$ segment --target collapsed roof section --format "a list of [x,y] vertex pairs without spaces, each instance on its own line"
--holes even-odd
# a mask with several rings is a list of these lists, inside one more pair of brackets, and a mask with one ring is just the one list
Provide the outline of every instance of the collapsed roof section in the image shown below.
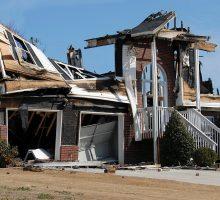
[[100,75],[86,70],[85,69],[80,67],[76,67],[72,65],[67,64],[53,59],[50,59],[50,60],[53,65],[66,81],[72,81],[80,79],[90,79],[99,78],[104,77]]
[[6,27],[2,25],[0,27],[0,68],[1,72],[0,77],[0,91],[1,95],[14,94],[28,92],[35,95],[40,94],[51,94],[57,95],[61,94],[65,95],[69,94],[69,97],[75,98],[75,97],[95,99],[118,102],[123,102],[128,103],[124,85],[111,78],[88,71],[81,67],[78,67],[55,60],[47,58],[41,50]]
[[81,68],[66,64],[62,62],[51,59],[50,58],[51,64],[52,62],[54,66],[59,72],[66,81],[71,87],[71,91],[68,95],[69,97],[73,97],[91,99],[95,99],[109,101],[125,103],[129,103],[127,96],[125,87],[123,82],[120,82],[114,79],[114,77],[109,77],[91,72]]
[[[184,28],[176,28],[176,19],[175,12],[167,12],[163,13],[159,12],[154,14],[149,15],[146,19],[137,26],[131,29],[127,29],[120,31],[116,34],[112,35],[108,35],[101,37],[86,40],[87,44],[86,48],[90,48],[108,45],[115,44],[117,40],[121,39],[125,41],[135,41],[135,39],[146,38],[150,38],[155,36],[159,39],[164,39],[172,41],[178,41],[187,42],[191,44],[193,48],[197,48],[201,50],[208,51],[210,52],[215,51],[216,45],[208,42],[209,38],[205,36],[194,35]],[[168,25],[171,20],[174,20],[174,27],[171,29],[168,28]]]
[[0,68],[1,72],[0,77],[1,94],[8,94],[24,92],[31,91],[43,90],[52,91],[58,91],[63,94],[68,93],[70,89],[69,85],[68,85],[57,70],[50,61],[44,54],[41,50],[6,27],[0,24]]

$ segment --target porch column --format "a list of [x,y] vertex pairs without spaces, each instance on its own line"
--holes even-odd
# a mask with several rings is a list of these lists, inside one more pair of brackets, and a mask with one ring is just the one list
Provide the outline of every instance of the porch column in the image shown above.
[[156,41],[154,36],[152,43],[151,44],[152,68],[152,86],[153,104],[153,122],[152,126],[153,136],[153,141],[154,159],[154,160],[155,165],[158,161],[158,157],[157,153],[158,147],[157,147],[158,129],[158,114],[157,110],[158,106],[158,89],[157,72],[157,56]]
[[200,74],[199,59],[199,50],[197,49],[194,50],[195,58],[195,81],[196,97],[196,108],[199,110],[201,110],[200,99]]

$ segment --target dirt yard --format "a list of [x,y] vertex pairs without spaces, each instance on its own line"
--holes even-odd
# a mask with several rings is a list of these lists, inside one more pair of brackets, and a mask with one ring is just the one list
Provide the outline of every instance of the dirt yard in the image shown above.
[[148,179],[144,178],[137,178],[118,176],[111,174],[97,174],[76,172],[56,171],[49,170],[41,172],[22,171],[21,169],[0,169],[0,199],[15,199],[19,200],[30,199],[84,199],[89,200],[94,199],[98,200],[119,199],[127,199],[138,200],[140,199],[147,200],[161,199],[166,200],[170,199],[177,200],[196,200],[219,199],[220,195],[220,187],[215,186],[199,185],[172,181]]

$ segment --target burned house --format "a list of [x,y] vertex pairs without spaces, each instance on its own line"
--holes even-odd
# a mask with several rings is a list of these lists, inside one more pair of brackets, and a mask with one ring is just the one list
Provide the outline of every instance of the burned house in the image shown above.
[[[7,141],[10,145],[18,147],[19,155],[23,160],[27,152],[32,149],[44,149],[51,155],[51,159],[67,161],[83,161],[107,159],[111,159],[123,161],[122,153],[123,149],[118,144],[123,142],[120,137],[123,135],[122,122],[123,124],[122,115],[128,108],[128,101],[124,84],[109,77],[104,77],[95,73],[90,72],[82,68],[78,50],[76,53],[72,47],[67,52],[69,64],[62,63],[54,59],[47,58],[41,50],[26,40],[4,26],[1,26],[0,33],[0,41],[1,91],[1,101],[0,136],[1,140]],[[73,66],[71,62],[78,63],[77,66]]]
[[[209,147],[219,152],[219,138],[220,130],[218,126],[220,114],[220,96],[213,93],[210,81],[202,81],[200,70],[199,51],[213,52],[217,46],[208,41],[208,37],[192,34],[188,28],[177,27],[175,12],[163,13],[159,12],[148,16],[144,21],[134,28],[121,31],[116,34],[86,40],[88,49],[108,45],[115,45],[115,73],[101,75],[88,71],[83,67],[81,51],[70,47],[67,52],[68,64],[57,60],[47,58],[41,50],[32,44],[3,26],[0,27],[1,102],[0,123],[0,138],[13,145],[18,147],[21,158],[24,158],[28,150],[42,148],[51,154],[53,160],[70,161],[78,161],[113,160],[122,164],[149,161],[159,162],[158,155],[159,150],[158,143],[163,134],[171,112],[181,107],[181,111],[177,111],[182,120],[193,137],[197,147]],[[168,27],[173,20],[173,28]]]
[[219,154],[219,137],[220,131],[219,127],[220,111],[220,95],[213,94],[212,83],[209,81],[203,81],[201,73],[201,63],[199,59],[199,51],[214,52],[217,45],[209,42],[209,37],[198,35],[191,33],[189,28],[185,28],[182,22],[180,27],[177,27],[175,12],[158,12],[149,16],[136,27],[117,32],[117,34],[100,37],[87,40],[87,48],[91,48],[109,45],[115,45],[115,75],[116,79],[124,82],[130,104],[130,111],[124,115],[125,126],[124,127],[124,156],[126,162],[137,162],[153,160],[155,163],[159,162],[159,141],[165,131],[165,127],[169,120],[170,113],[174,110],[182,110],[177,112],[193,137],[197,147],[207,147],[213,149]]

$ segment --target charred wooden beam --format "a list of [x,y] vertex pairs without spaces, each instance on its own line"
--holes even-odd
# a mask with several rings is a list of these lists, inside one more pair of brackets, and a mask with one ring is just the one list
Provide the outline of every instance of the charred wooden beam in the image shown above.
[[114,35],[107,35],[103,37],[96,38],[85,40],[87,43],[87,47],[86,45],[85,49],[90,48],[92,48],[102,46],[110,45],[115,44],[118,38],[124,39],[126,36],[127,35],[116,34]]
[[118,39],[115,44],[115,70],[116,76],[122,77],[123,75],[122,57],[123,45],[123,41],[120,39]]
[[34,116],[35,112],[32,112],[31,115],[30,119],[28,121],[28,128]]
[[14,93],[24,91],[33,91],[38,89],[49,88],[69,88],[69,87],[65,82],[61,81],[53,81],[35,80],[16,80],[14,81],[6,81],[5,84],[6,93]]
[[197,49],[209,52],[214,52],[217,46],[217,45],[212,43],[206,42],[199,42],[191,44],[191,48]]
[[92,48],[96,47],[109,45],[114,44],[115,44],[116,40],[115,38],[105,38],[101,39],[94,39],[85,41],[87,42],[87,47],[85,47],[85,49]]
[[47,131],[46,136],[48,136],[51,131],[52,128],[56,120],[56,114],[54,114],[53,118]]
[[41,129],[47,115],[47,113],[44,113],[43,117],[42,118],[40,123],[39,124],[37,131],[35,133],[35,137],[37,135],[40,129]]

